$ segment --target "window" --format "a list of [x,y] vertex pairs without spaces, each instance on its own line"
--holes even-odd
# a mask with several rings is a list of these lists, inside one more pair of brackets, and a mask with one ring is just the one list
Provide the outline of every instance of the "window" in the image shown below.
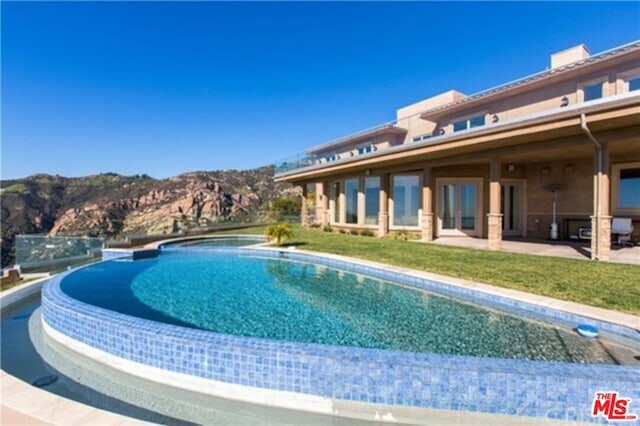
[[613,209],[615,213],[631,213],[636,214],[640,213],[640,162],[631,163],[617,164],[612,166],[612,181]]
[[578,84],[578,102],[586,102],[602,98],[609,95],[607,94],[608,87],[608,77],[602,77],[584,82]]
[[393,226],[414,227],[419,226],[419,212],[420,208],[419,185],[420,180],[418,175],[397,175],[393,177]]
[[428,139],[432,137],[432,134],[426,134],[418,136],[412,138],[412,142],[417,142]]
[[360,155],[368,153],[373,152],[375,149],[373,145],[367,145],[358,148],[358,154]]
[[637,90],[640,90],[640,69],[635,69],[619,74],[618,77],[618,93],[625,93]]
[[367,177],[364,181],[365,209],[364,216],[365,214],[365,225],[378,225],[378,216],[380,204],[380,177]]
[[341,205],[340,200],[341,196],[340,187],[340,183],[338,182],[332,183],[330,197],[331,205],[330,207],[332,211],[332,223],[340,223]]
[[603,82],[599,82],[594,84],[584,86],[583,88],[584,98],[584,102],[601,98],[603,97]]
[[330,162],[335,161],[339,159],[339,156],[336,154],[332,154],[325,157],[326,162]]
[[358,201],[359,183],[359,179],[355,178],[356,179],[348,179],[344,181],[345,200],[346,216],[346,223],[351,224],[358,224]]
[[485,114],[476,116],[460,120],[453,122],[453,131],[456,132],[476,127],[485,126]]

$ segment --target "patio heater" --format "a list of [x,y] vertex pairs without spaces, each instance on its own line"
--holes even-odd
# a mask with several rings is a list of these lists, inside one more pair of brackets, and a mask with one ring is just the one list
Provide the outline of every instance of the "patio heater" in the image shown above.
[[549,235],[550,240],[558,240],[558,225],[556,220],[557,206],[557,194],[561,188],[561,184],[552,184],[545,186],[545,189],[552,193],[552,221],[550,225],[550,237]]

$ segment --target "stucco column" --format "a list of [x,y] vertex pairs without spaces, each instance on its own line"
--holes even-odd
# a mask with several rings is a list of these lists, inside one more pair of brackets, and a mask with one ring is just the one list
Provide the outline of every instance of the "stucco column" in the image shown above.
[[322,211],[323,203],[323,198],[324,190],[322,182],[315,182],[315,204],[314,219],[314,223],[318,224],[322,224],[323,210]]
[[423,171],[422,194],[422,241],[432,241],[434,236],[433,219],[433,208],[432,204],[433,186],[432,167],[425,167]]
[[380,177],[380,190],[379,203],[380,201],[378,220],[378,237],[383,237],[387,235],[389,231],[388,197],[389,179],[389,174],[382,174]]
[[[611,240],[611,223],[612,217],[610,214],[610,187],[609,164],[609,153],[607,144],[603,144],[600,154],[596,148],[595,155],[594,192],[594,213],[591,217],[591,227],[592,231],[591,248],[591,259],[606,261],[610,260]],[[601,154],[601,158],[597,157]]]
[[322,195],[321,206],[321,224],[323,228],[329,225],[329,214],[330,216],[329,207],[329,196],[328,198],[329,190],[329,182],[323,182],[322,185],[323,190]]
[[308,211],[306,199],[308,194],[307,184],[306,183],[302,185],[301,202],[301,210],[300,212],[301,224],[305,228],[308,224]]
[[501,170],[501,163],[499,158],[492,158],[490,162],[489,204],[488,223],[488,250],[502,250],[502,227],[503,215],[501,212],[501,190],[500,186]]

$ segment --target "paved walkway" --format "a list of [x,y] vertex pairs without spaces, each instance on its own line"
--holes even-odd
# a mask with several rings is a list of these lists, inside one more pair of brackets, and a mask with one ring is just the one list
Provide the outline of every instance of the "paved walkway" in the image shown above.
[[[548,256],[589,260],[591,252],[590,243],[586,242],[554,241],[543,240],[505,239],[503,242],[503,251]],[[624,247],[613,245],[611,249],[610,261],[614,263],[624,263],[640,265],[640,246],[630,247]],[[459,236],[454,237],[440,237],[431,242],[436,244],[481,249],[487,249],[487,239]]]

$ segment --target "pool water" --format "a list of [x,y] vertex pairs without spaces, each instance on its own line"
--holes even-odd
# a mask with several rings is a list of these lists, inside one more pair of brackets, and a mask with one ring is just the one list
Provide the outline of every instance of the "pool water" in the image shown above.
[[71,297],[89,304],[141,318],[221,333],[276,340],[429,353],[587,363],[616,363],[597,340],[585,340],[569,330],[456,301],[450,298],[396,285],[390,282],[328,267],[280,258],[276,259],[215,252],[206,253],[198,252],[184,253],[180,251],[162,254],[157,258],[133,262],[113,261],[90,266],[70,274],[61,283],[62,290]]
[[262,244],[266,242],[266,238],[254,236],[236,236],[224,237],[218,237],[212,238],[210,237],[187,240],[181,240],[177,242],[171,242],[162,244],[161,248],[170,249],[177,247],[240,247],[258,244]]

